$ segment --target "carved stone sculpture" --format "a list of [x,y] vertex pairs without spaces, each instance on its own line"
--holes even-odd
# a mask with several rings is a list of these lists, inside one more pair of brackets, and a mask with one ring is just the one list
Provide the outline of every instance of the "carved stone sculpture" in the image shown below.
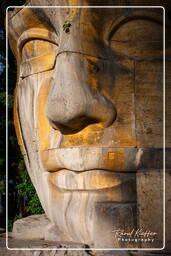
[[[17,59],[18,71],[18,76],[15,94],[15,106],[14,113],[16,130],[19,144],[24,157],[29,174],[36,189],[45,212],[51,223],[46,229],[45,234],[47,240],[54,229],[56,241],[70,241],[87,244],[91,247],[110,248],[117,248],[162,247],[162,220],[162,181],[163,115],[163,8],[157,8],[57,8],[61,5],[83,5],[88,6],[95,5],[96,1],[63,1],[33,0],[28,2],[26,7],[44,5],[48,8],[22,8],[9,11],[8,16],[10,45]],[[147,230],[152,220],[143,219],[145,212],[141,204],[141,199],[143,195],[144,181],[148,188],[153,181],[159,189],[151,188],[151,195],[157,195],[160,203],[160,208],[158,212],[153,211],[156,204],[147,200],[150,211],[154,212],[155,226],[149,227],[158,233],[157,240],[152,244],[140,242],[120,242],[114,234],[114,230],[123,229],[127,231],[136,230],[140,228]],[[112,1],[105,1],[103,5],[125,5],[125,1]],[[138,1],[132,1],[132,5],[137,5]],[[49,8],[55,4],[56,8]]]

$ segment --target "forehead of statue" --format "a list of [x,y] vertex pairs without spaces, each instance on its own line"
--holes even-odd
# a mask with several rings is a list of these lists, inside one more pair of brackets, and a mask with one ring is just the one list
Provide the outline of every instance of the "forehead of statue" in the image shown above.
[[[19,31],[19,35],[25,30],[34,27],[45,27],[57,33],[60,33],[61,27],[64,23],[68,21],[72,23],[77,24],[78,31],[82,26],[86,26],[86,31],[90,30],[92,26],[96,31],[101,32],[100,35],[105,30],[109,30],[113,24],[114,26],[119,22],[124,20],[126,21],[133,17],[142,18],[153,18],[156,20],[161,20],[162,9],[150,8],[137,8],[117,7],[117,6],[109,8],[107,7],[87,7],[75,7],[73,8],[58,6],[52,8],[50,7],[43,8],[31,7],[27,6],[27,7],[20,10],[11,18],[14,20],[13,25]],[[15,22],[15,20],[19,21],[21,22]]]
[[[58,6],[53,8],[48,7],[46,8],[30,8],[27,5],[27,8],[23,8],[14,13],[9,15],[9,33],[13,41],[12,48],[17,49],[17,47],[28,39],[44,39],[60,45],[62,51],[78,51],[95,56],[105,57],[109,55],[104,46],[104,41],[108,42],[114,31],[120,26],[132,19],[151,19],[155,21],[162,21],[162,9],[142,8],[104,8],[75,8],[77,7],[71,8],[65,7],[59,8]],[[69,26],[68,30],[65,29]],[[155,15],[157,11],[158,15]]]

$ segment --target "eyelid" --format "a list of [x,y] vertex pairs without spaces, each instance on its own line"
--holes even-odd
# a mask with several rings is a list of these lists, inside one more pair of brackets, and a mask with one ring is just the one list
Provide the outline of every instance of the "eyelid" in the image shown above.
[[130,15],[126,16],[122,15],[118,18],[113,21],[110,25],[110,28],[108,29],[107,36],[107,41],[110,41],[111,39],[119,28],[123,26],[128,22],[139,19],[146,20],[148,20],[154,22],[158,24],[163,25],[163,15],[161,13],[157,13],[157,17],[156,15],[156,12],[152,11],[149,11],[147,12],[143,10],[139,9],[140,10],[135,10],[132,12],[130,12]]
[[[50,53],[46,54],[32,58],[21,63],[20,70],[20,77],[24,78],[31,75],[47,71],[51,70],[54,68],[56,59],[56,55],[55,52],[48,52]],[[41,66],[40,64],[41,62]]]
[[48,41],[58,46],[58,38],[56,34],[55,33],[43,28],[32,28],[22,33],[22,34],[18,40],[18,42],[17,44],[20,55],[21,55],[22,49],[24,45],[27,41],[29,41],[33,39],[44,40]]

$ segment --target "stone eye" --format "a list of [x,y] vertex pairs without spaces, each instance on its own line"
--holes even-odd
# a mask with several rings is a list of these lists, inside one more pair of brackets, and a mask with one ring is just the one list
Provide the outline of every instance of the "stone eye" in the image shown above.
[[118,54],[123,56],[138,57],[142,58],[147,57],[161,57],[163,53],[163,27],[161,24],[152,20],[142,19],[144,18],[140,19],[137,19],[131,20],[121,25],[113,34],[110,39],[110,45],[112,50]]
[[55,65],[55,61],[57,53],[58,47],[58,46],[54,44],[44,40],[40,40],[34,39],[36,40],[31,40],[25,43],[22,49],[22,53],[21,58],[22,59],[20,71],[20,76],[23,78],[36,73],[48,71],[53,69]]
[[22,61],[23,61],[34,58],[39,56],[46,55],[49,53],[57,51],[58,46],[54,44],[44,40],[40,40],[34,39],[35,40],[31,40],[25,43],[22,49]]

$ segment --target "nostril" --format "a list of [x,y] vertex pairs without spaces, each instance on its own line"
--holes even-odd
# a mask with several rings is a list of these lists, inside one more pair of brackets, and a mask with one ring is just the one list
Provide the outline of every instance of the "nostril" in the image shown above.
[[[69,54],[63,53],[58,56],[58,60],[56,64],[54,78],[54,83],[52,87],[48,96],[46,108],[46,116],[49,121],[51,126],[55,129],[59,129],[63,134],[72,134],[76,133],[80,131],[86,127],[92,124],[97,124],[101,128],[105,128],[113,124],[113,123],[116,118],[116,110],[113,102],[100,91],[99,88],[101,88],[101,82],[96,74],[101,70],[98,64],[91,60],[87,61],[85,65],[82,60],[82,56],[81,58],[80,55],[71,53]],[[94,80],[98,87],[94,89]],[[68,69],[67,73],[63,71]],[[88,78],[92,76],[93,80]]]
[[78,132],[85,128],[87,126],[91,124],[99,123],[100,121],[100,120],[93,118],[91,118],[83,115],[76,118],[74,118],[67,122],[66,124],[54,121],[53,121],[49,119],[49,121],[51,125],[54,129],[58,129],[60,130],[62,134],[73,134]]
[[46,111],[46,116],[49,121],[50,125],[55,129],[60,130],[62,134],[72,134],[76,133],[80,131],[86,127],[92,124],[97,124],[101,128],[106,128],[113,124],[116,118],[117,113],[115,107],[111,102],[101,95],[97,93],[96,98],[91,97],[91,100],[86,100],[80,97],[78,104],[74,104],[74,100],[70,101],[68,96],[68,101],[66,101],[67,105],[66,105],[64,100],[60,101],[58,98],[54,101],[48,101]]

